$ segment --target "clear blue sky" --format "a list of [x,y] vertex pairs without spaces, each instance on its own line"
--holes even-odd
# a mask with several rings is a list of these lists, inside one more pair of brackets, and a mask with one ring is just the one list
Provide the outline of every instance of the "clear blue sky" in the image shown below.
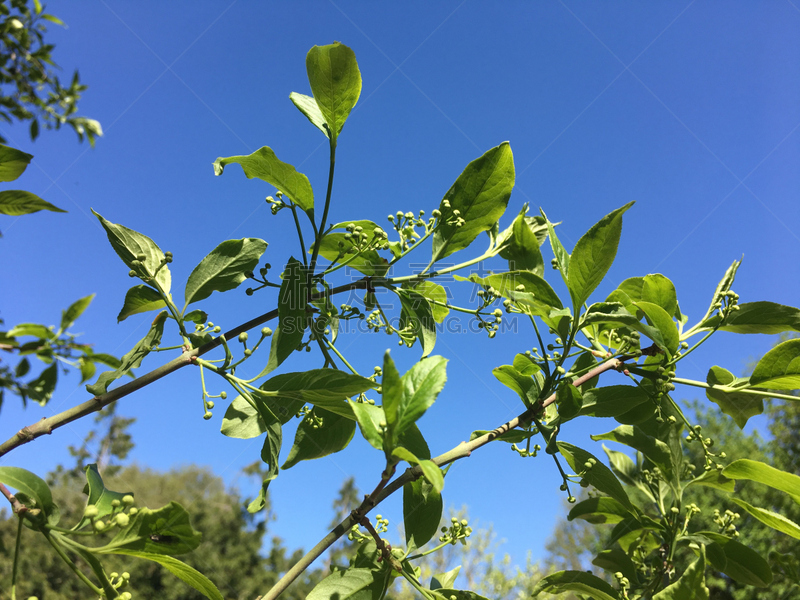
[[[517,180],[503,227],[526,201],[545,209],[568,248],[600,217],[631,200],[616,264],[594,298],[601,299],[624,278],[660,272],[674,280],[684,314],[700,318],[720,277],[735,258],[746,256],[734,288],[744,301],[766,300],[799,305],[800,191],[800,6],[795,2],[464,2],[365,3],[355,2],[52,2],[47,7],[70,26],[51,30],[56,59],[68,74],[76,66],[89,87],[79,111],[102,122],[106,134],[92,151],[68,133],[46,133],[33,145],[22,127],[1,128],[11,144],[35,155],[35,161],[17,184],[70,211],[0,220],[0,307],[7,326],[26,321],[57,323],[62,307],[94,291],[98,297],[76,327],[98,350],[122,355],[144,334],[152,317],[143,314],[115,324],[130,279],[89,209],[148,235],[176,257],[172,269],[177,294],[194,265],[224,238],[261,237],[271,244],[264,258],[277,266],[298,250],[289,215],[271,216],[263,198],[275,190],[232,167],[215,179],[211,165],[216,157],[250,153],[265,144],[310,177],[318,198],[324,196],[328,152],[321,134],[289,103],[289,92],[309,93],[303,60],[310,46],[340,41],[355,49],[363,79],[362,96],[340,137],[331,221],[368,218],[385,225],[387,213],[434,209],[467,162],[507,139],[515,155]],[[529,548],[537,558],[562,506],[556,471],[549,457],[521,460],[499,444],[453,466],[443,494],[448,505],[469,504],[472,518],[493,523],[517,563]],[[257,485],[237,476],[238,469],[258,458],[260,441],[229,440],[218,433],[223,406],[209,423],[203,420],[198,372],[186,369],[123,400],[120,413],[136,417],[134,461],[162,469],[191,462],[207,464],[250,497]],[[490,428],[521,412],[518,399],[491,376],[491,369],[536,344],[522,321],[518,333],[489,340],[484,336],[440,335],[435,351],[449,358],[449,383],[420,425],[436,455],[468,437],[472,430]],[[362,491],[373,488],[381,469],[380,456],[357,436],[345,452],[283,472],[270,489],[278,520],[270,528],[291,546],[309,547],[326,532],[332,498],[344,478],[353,473]],[[682,376],[701,379],[714,363],[740,374],[747,360],[768,350],[773,339],[726,335],[686,360]],[[42,474],[65,458],[66,444],[78,444],[87,427],[76,423],[1,459]],[[72,380],[63,383],[48,407],[30,406],[24,414],[10,398],[0,417],[3,440],[28,423],[88,399],[87,393]],[[226,329],[274,307],[274,293],[246,298],[241,290],[211,297],[201,306]],[[339,344],[356,366],[367,374],[380,361],[389,337],[352,334]],[[602,454],[587,435],[613,429],[612,422],[590,421],[569,427],[562,438]],[[390,345],[401,369],[408,368],[420,353]],[[284,371],[320,366],[318,359],[304,356],[287,360]],[[402,515],[397,500],[378,511],[399,523]],[[141,373],[169,359],[160,354],[147,359]],[[700,397],[692,388],[680,397]]]

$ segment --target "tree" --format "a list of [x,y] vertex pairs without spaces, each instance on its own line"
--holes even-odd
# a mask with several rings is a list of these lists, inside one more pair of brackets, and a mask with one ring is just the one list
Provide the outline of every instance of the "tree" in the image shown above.
[[[300,259],[287,254],[278,279],[261,260],[267,244],[257,237],[223,241],[195,267],[186,281],[182,306],[172,293],[171,254],[146,236],[95,213],[130,277],[140,281],[127,292],[118,320],[157,310],[147,333],[119,362],[87,387],[91,400],[29,426],[0,446],[0,456],[106,406],[187,365],[199,368],[206,419],[233,389],[221,428],[225,436],[246,439],[263,437],[260,494],[247,505],[251,514],[268,509],[268,488],[283,470],[345,449],[358,429],[383,462],[372,491],[265,593],[272,600],[297,581],[330,546],[348,534],[358,547],[345,568],[335,569],[309,592],[307,598],[381,598],[399,577],[427,599],[480,597],[473,591],[456,589],[453,575],[423,583],[417,561],[437,534],[441,543],[465,538],[469,526],[457,519],[440,533],[445,467],[498,440],[524,459],[544,452],[553,458],[574,518],[614,524],[613,542],[594,562],[613,575],[614,585],[591,573],[568,568],[549,574],[530,589],[531,594],[572,592],[603,599],[709,597],[706,573],[712,568],[748,586],[769,587],[773,577],[768,559],[737,540],[729,515],[719,516],[717,532],[701,526],[688,495],[697,485],[722,490],[755,519],[792,536],[799,525],[736,495],[735,480],[752,481],[794,498],[800,496],[800,478],[758,460],[731,461],[671,397],[678,384],[700,387],[740,426],[762,410],[764,396],[791,401],[800,383],[800,340],[786,340],[760,359],[749,378],[737,378],[723,367],[711,367],[705,382],[678,377],[684,359],[716,333],[775,333],[800,330],[800,309],[763,301],[740,303],[733,286],[741,261],[734,261],[712,292],[708,309],[693,325],[681,310],[674,284],[657,273],[625,279],[605,299],[593,297],[614,262],[629,202],[599,219],[568,252],[544,210],[532,215],[524,205],[504,229],[499,224],[513,190],[515,171],[510,143],[503,142],[469,163],[431,214],[400,211],[391,217],[389,231],[366,219],[329,223],[337,149],[346,120],[360,97],[361,77],[353,51],[342,43],[313,47],[305,59],[312,96],[292,92],[291,101],[324,136],[330,151],[328,182],[322,207],[315,199],[310,181],[266,146],[247,156],[218,157],[213,166],[218,176],[238,164],[247,178],[264,180],[278,191],[266,201],[297,229]],[[173,557],[197,549],[201,538],[184,506],[174,501],[159,508],[142,507],[132,494],[108,487],[93,464],[86,467],[87,504],[79,521],[60,526],[58,509],[46,481],[23,469],[0,466],[0,489],[21,521],[44,537],[95,596],[131,598],[122,581],[108,574],[108,555],[140,558],[159,564],[211,599],[223,597],[206,575]],[[434,456],[416,422],[436,400],[446,383],[447,358],[433,354],[439,324],[452,310],[471,315],[479,331],[494,339],[508,314],[527,320],[538,347],[519,352],[491,372],[520,398],[520,415]],[[423,357],[402,375],[388,351],[375,372],[358,374],[338,343],[341,323],[364,321],[369,331],[387,333],[402,346],[419,348]],[[248,297],[268,287],[278,290],[278,307],[223,333],[195,303],[248,281]],[[573,420],[612,416],[621,426],[592,438],[624,444],[642,454],[637,463],[619,451],[609,451],[609,465],[560,437]],[[368,516],[385,498],[403,489],[404,546],[391,548],[382,536],[387,520]],[[477,300],[450,299],[438,281],[492,258],[504,271],[456,277]],[[155,350],[178,350],[174,359],[129,383],[109,388]],[[321,368],[273,374],[299,350],[318,349]],[[389,273],[430,241],[428,265],[403,276]],[[483,232],[488,235],[488,248],[455,265],[442,262],[469,248]],[[559,295],[545,278],[544,244],[549,243],[552,265],[566,292]],[[284,460],[281,455],[284,427],[297,418],[296,437]],[[333,302],[344,293],[363,295],[363,307]],[[630,385],[602,385],[611,371],[624,373]],[[695,448],[697,461],[685,460],[684,446]],[[362,273],[359,279],[343,277],[345,267]],[[585,488],[592,494],[577,503],[576,489]],[[629,494],[622,481],[638,490]]]

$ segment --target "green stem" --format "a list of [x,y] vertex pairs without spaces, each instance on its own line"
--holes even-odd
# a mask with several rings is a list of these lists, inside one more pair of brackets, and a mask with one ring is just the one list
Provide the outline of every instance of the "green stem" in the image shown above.
[[335,161],[336,147],[335,142],[331,139],[330,150],[330,157],[328,181],[325,202],[322,217],[319,228],[315,237],[315,241],[309,269],[309,277],[312,278],[315,270],[320,247],[322,239],[325,233],[325,229],[331,198],[335,167]]
[[360,375],[350,364],[345,358],[328,339],[323,337],[323,339],[328,348],[334,352],[348,369],[355,375]]
[[21,542],[21,535],[23,523],[23,518],[19,516],[18,523],[17,532],[12,570],[11,591],[11,600],[16,600],[16,582],[18,570],[20,552]]
[[743,394],[762,397],[769,397],[778,399],[789,400],[796,402],[800,401],[800,397],[787,394],[778,393],[768,390],[753,388],[738,388],[732,389],[725,386],[717,386],[698,381],[679,378],[676,377],[671,380],[675,383],[708,389],[718,389],[726,393],[730,393]]
[[292,202],[290,206],[290,209],[292,213],[298,235],[301,248],[301,254],[303,261],[304,266],[307,266],[306,250],[303,238],[302,230],[299,221],[297,214],[297,206]]
[[[436,227],[432,227],[430,228],[426,228],[427,230],[425,234],[405,251],[396,257],[392,259],[389,263],[390,266],[401,260],[411,252],[418,247],[429,237],[434,233]],[[432,265],[430,263],[423,273],[427,271]]]
[[405,282],[410,282],[428,279],[441,275],[460,270],[492,257],[494,254],[490,252],[487,252],[475,258],[465,262],[436,271],[429,273],[423,272],[425,273],[388,279],[385,283],[392,284],[401,284]]
[[51,534],[46,531],[41,531],[47,540],[57,553],[77,576],[97,595],[100,596],[103,594],[103,590],[97,586],[90,580],[88,578],[66,554],[59,544],[53,540]]

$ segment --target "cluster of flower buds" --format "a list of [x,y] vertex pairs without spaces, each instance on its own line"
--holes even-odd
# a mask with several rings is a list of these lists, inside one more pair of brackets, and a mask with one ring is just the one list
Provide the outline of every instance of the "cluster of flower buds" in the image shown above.
[[740,514],[729,510],[725,510],[724,513],[720,513],[719,509],[715,509],[713,521],[718,527],[720,533],[734,537],[739,537],[739,533],[734,523],[740,518]]
[[740,309],[739,304],[738,306],[739,295],[731,290],[729,290],[719,295],[719,299],[713,304],[712,309],[719,311],[719,314],[724,322],[732,314]]
[[511,447],[512,451],[517,452],[522,458],[531,457],[536,457],[541,450],[541,446],[539,444],[535,444],[532,449],[532,451],[526,448],[522,448],[517,446],[516,444],[512,444]]
[[714,444],[714,439],[702,435],[702,425],[696,425],[690,428],[685,438],[687,443],[696,442],[700,444],[703,450],[705,460],[704,471],[710,471],[713,469],[722,470],[724,466],[716,461],[715,458],[725,459],[728,455],[723,451],[715,454],[711,450]]
[[[415,230],[420,227],[423,231],[423,235],[427,235],[435,226],[436,220],[435,216],[425,221],[424,218],[424,211],[420,210],[418,217],[411,212],[404,213],[400,210],[394,215],[388,215],[387,219],[390,221],[400,237],[400,243],[401,251],[405,252],[421,238],[420,234]],[[440,211],[432,211],[435,215]]]
[[104,519],[99,518],[99,510],[97,506],[93,504],[87,506],[84,511],[84,517],[91,521],[94,532],[99,533],[109,531],[114,527],[124,528],[128,526],[130,522],[130,518],[136,515],[138,510],[134,505],[134,496],[127,494],[120,499],[111,500],[112,512],[104,517]]
[[[441,203],[438,211],[434,211],[434,216],[444,220],[446,224],[457,227],[461,227],[465,224],[465,220],[461,215],[460,210],[456,209],[451,210],[451,206],[448,199],[443,199]],[[437,216],[436,212],[440,213]]]
[[370,232],[364,231],[363,227],[354,223],[351,223],[346,226],[346,232],[343,240],[339,241],[339,258],[349,254],[351,255],[371,249],[389,249],[388,235],[382,228],[376,227]]
[[273,215],[277,215],[280,210],[290,205],[283,200],[283,193],[280,191],[276,191],[277,200],[271,196],[266,197],[266,201],[270,206],[271,211]]
[[455,517],[451,517],[451,527],[442,527],[441,529],[442,535],[438,538],[441,543],[449,543],[454,545],[458,542],[462,542],[462,545],[466,545],[466,538],[470,537],[472,532],[472,528],[468,526],[468,522],[465,518],[460,520]]
[[273,266],[269,263],[265,263],[265,265],[259,269],[260,278],[255,276],[255,274],[251,271],[245,272],[245,277],[253,280],[260,284],[258,288],[252,288],[248,287],[245,291],[246,295],[251,296],[257,291],[267,286],[268,282],[266,276],[269,270]]
[[173,254],[167,250],[164,255],[154,273],[150,273],[145,263],[147,259],[146,254],[140,254],[136,256],[134,260],[130,263],[131,269],[128,274],[132,278],[137,277],[144,281],[150,281],[156,276],[158,272],[168,264],[173,262]]
[[616,329],[609,334],[609,340],[613,346],[617,348],[621,352],[631,354],[635,356],[641,355],[640,344],[640,334],[636,331],[631,331],[627,333],[620,334]]

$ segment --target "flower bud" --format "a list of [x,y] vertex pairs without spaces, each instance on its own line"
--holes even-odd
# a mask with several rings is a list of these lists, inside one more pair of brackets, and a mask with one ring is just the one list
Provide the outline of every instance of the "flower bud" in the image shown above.
[[134,504],[135,501],[133,495],[129,494],[126,494],[122,499],[122,503],[126,505],[126,506],[130,506]]
[[84,512],[84,516],[91,519],[92,518],[96,517],[99,513],[99,511],[96,505],[90,505],[85,508]]

